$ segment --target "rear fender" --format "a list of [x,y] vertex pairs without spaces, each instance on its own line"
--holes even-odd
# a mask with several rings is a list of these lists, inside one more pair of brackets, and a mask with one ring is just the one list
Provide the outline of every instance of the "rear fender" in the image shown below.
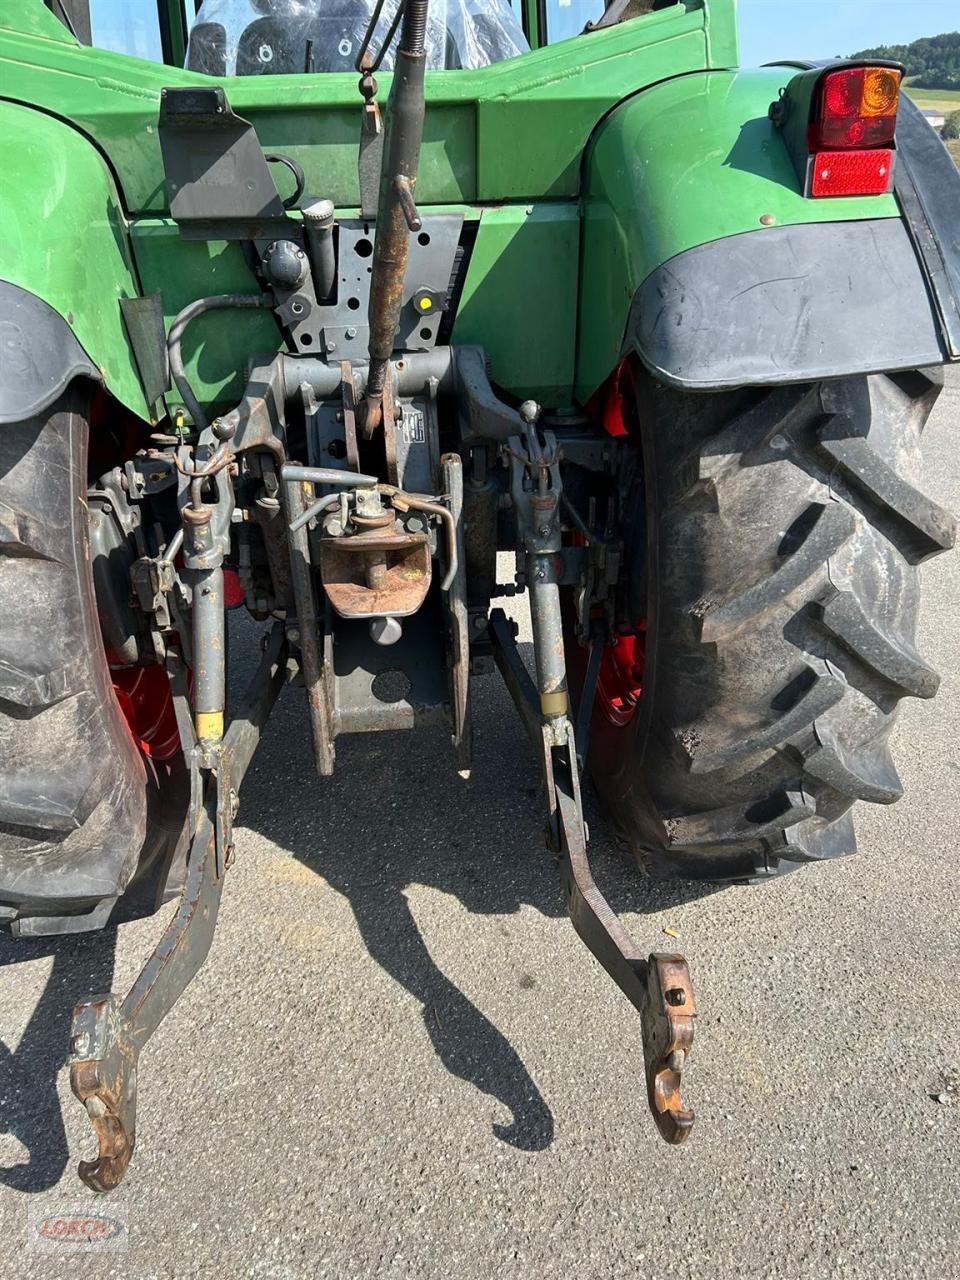
[[[800,381],[942,363],[953,355],[942,314],[931,292],[927,267],[916,247],[916,235],[894,195],[823,200],[805,199],[789,153],[766,112],[797,68],[773,67],[755,71],[702,73],[670,80],[641,93],[618,107],[597,130],[584,162],[584,223],[577,377],[577,398],[585,402],[623,356],[633,350],[660,380],[691,390]],[[942,249],[960,262],[960,247]]]
[[120,300],[138,296],[139,289],[129,246],[126,222],[110,171],[95,147],[79,131],[48,115],[8,102],[0,102],[0,170],[3,174],[3,198],[0,208],[0,421],[20,420],[37,414],[54,402],[72,376],[83,375],[96,379],[135,414],[149,419],[149,410],[120,309]]

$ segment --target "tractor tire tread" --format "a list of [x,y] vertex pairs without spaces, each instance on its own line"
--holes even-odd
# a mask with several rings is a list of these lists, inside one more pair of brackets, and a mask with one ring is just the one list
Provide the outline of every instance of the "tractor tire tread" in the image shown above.
[[643,439],[646,499],[653,509],[645,560],[652,568],[652,606],[647,621],[650,676],[631,737],[605,724],[601,708],[594,711],[590,766],[601,800],[649,872],[706,879],[762,880],[804,863],[850,855],[857,847],[850,808],[856,800],[892,804],[904,790],[887,744],[902,697],[932,698],[940,679],[914,648],[919,599],[918,564],[954,545],[957,522],[918,487],[920,435],[942,385],[941,372],[927,370],[787,388],[758,388],[695,398],[640,374],[637,404]]

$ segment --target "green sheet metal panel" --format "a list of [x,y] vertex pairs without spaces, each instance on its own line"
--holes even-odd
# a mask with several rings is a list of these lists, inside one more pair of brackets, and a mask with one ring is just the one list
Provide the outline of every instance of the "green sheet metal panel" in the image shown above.
[[[141,219],[131,227],[133,248],[146,294],[160,290],[167,329],[176,313],[198,297],[221,293],[258,293],[258,286],[247,265],[239,242],[182,241],[175,223],[168,219]],[[272,314],[260,311],[222,311],[199,317],[187,329],[182,348],[187,376],[202,405],[222,411],[238,403],[245,384],[245,368],[249,357],[257,353],[278,351],[283,347],[280,332]],[[170,408],[181,405],[175,391],[166,397]]]
[[761,218],[778,225],[893,217],[899,214],[894,196],[814,200],[803,198],[795,169],[766,111],[796,69],[778,67],[732,73],[719,71],[676,79],[653,87],[618,107],[599,128],[588,154],[585,177],[582,279],[576,385],[578,400],[586,399],[610,372],[618,358],[633,293],[654,268],[696,245],[762,228]]
[[493,378],[498,385],[519,396],[531,396],[551,406],[569,404],[572,386],[577,300],[579,244],[579,212],[576,203],[563,204],[511,205],[483,210],[453,332],[453,342],[483,344],[490,359]]
[[51,12],[42,0],[0,0],[0,26],[32,34],[61,43],[77,45],[77,41],[62,21]]
[[148,410],[119,307],[119,298],[137,296],[139,289],[129,249],[125,219],[108,168],[95,148],[77,131],[45,114],[0,100],[0,169],[3,192],[0,237],[0,277],[38,296],[67,320],[84,350],[101,371],[112,393],[133,411],[146,418]]
[[[585,35],[527,56],[545,64],[533,77],[499,83],[489,75],[485,94],[478,104],[478,200],[566,197],[579,193],[582,153],[599,121],[619,101],[660,80],[706,67],[706,48],[701,13],[665,10],[628,24]],[[634,41],[626,56],[621,32],[633,27],[646,38]],[[569,53],[579,47],[583,56],[571,61]]]

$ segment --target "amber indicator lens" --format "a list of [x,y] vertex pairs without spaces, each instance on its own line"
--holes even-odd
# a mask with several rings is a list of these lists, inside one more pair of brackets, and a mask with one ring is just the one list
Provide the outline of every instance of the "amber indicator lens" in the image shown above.
[[861,97],[861,111],[864,116],[888,116],[896,113],[898,102],[901,73],[895,70],[882,68],[867,68],[863,74],[863,85]]

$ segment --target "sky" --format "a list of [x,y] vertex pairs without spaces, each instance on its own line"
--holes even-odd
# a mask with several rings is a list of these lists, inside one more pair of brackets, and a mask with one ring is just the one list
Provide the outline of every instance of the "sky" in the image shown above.
[[907,43],[918,38],[960,29],[960,0],[738,0],[742,66],[754,66],[783,57],[813,60],[848,54],[877,45]]

